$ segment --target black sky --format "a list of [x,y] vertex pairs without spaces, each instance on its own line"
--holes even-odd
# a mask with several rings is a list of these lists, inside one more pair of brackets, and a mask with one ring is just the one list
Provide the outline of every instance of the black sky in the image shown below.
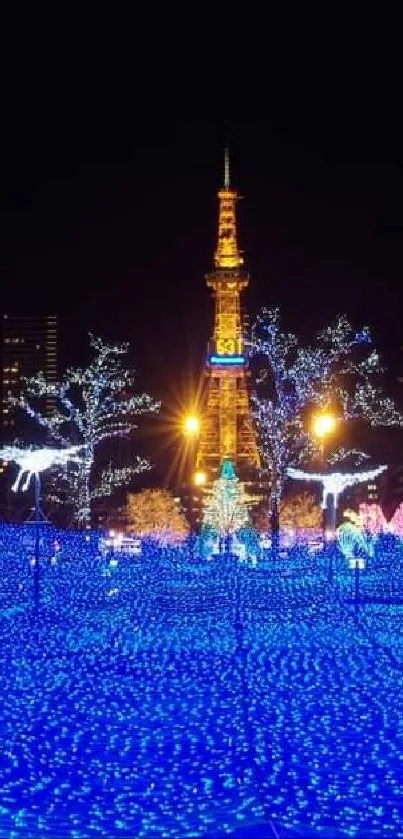
[[2,310],[23,313],[56,311],[61,319],[61,365],[85,361],[86,332],[90,329],[112,339],[129,340],[142,385],[160,397],[185,382],[191,370],[197,376],[212,326],[212,307],[203,275],[211,268],[216,236],[217,190],[221,182],[223,146],[229,139],[233,182],[243,196],[238,213],[239,239],[252,280],[245,300],[251,316],[263,305],[280,305],[286,326],[306,337],[343,311],[359,325],[368,323],[393,378],[402,373],[403,171],[403,132],[392,108],[381,115],[372,109],[358,111],[352,103],[290,102],[270,109],[270,119],[232,119],[227,126],[219,119],[151,119],[107,105],[86,111],[84,101],[59,102],[57,109],[28,98],[4,123],[1,160]]

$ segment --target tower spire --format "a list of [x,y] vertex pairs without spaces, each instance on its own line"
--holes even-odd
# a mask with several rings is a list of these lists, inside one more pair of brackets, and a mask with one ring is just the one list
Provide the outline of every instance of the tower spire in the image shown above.
[[224,154],[224,188],[229,190],[230,186],[230,169],[229,150],[228,145],[225,149]]
[[216,268],[232,269],[239,268],[243,265],[243,258],[238,247],[237,238],[236,213],[236,202],[238,198],[238,194],[230,185],[230,169],[229,150],[227,145],[224,152],[224,186],[218,191],[219,205],[218,234],[218,241],[214,259]]
[[259,458],[249,400],[247,381],[247,358],[245,351],[240,293],[248,286],[248,274],[243,268],[243,258],[237,243],[236,208],[238,193],[230,185],[229,149],[225,146],[224,161],[224,182],[218,193],[219,204],[218,239],[214,258],[215,268],[206,275],[207,285],[213,292],[215,303],[214,331],[209,346],[206,367],[206,376],[208,380],[205,409],[202,419],[196,464],[197,472],[206,473],[209,480],[218,473],[223,461],[230,460],[245,474],[259,466]]

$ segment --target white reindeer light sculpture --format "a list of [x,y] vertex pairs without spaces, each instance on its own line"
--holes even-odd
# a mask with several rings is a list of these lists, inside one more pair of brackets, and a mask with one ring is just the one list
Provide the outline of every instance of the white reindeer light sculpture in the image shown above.
[[0,449],[0,457],[3,461],[16,463],[19,469],[17,476],[12,486],[12,492],[26,492],[33,477],[35,481],[35,502],[33,523],[35,527],[35,537],[34,556],[32,561],[34,572],[33,580],[34,594],[34,614],[37,618],[39,607],[39,570],[40,536],[41,523],[47,521],[40,507],[41,489],[41,474],[51,468],[56,466],[65,467],[69,461],[76,462],[80,460],[79,452],[82,446],[74,446],[63,449],[58,449],[47,447],[42,448],[28,447],[24,448],[14,445],[10,445]]
[[32,446],[25,448],[13,445],[0,448],[0,457],[3,461],[16,463],[19,469],[17,476],[12,486],[12,492],[24,492],[28,490],[32,477],[35,477],[35,516],[37,520],[41,516],[40,507],[40,474],[57,465],[65,468],[68,462],[78,462],[80,458],[79,452],[82,446],[76,446],[60,449],[46,447],[36,448]]

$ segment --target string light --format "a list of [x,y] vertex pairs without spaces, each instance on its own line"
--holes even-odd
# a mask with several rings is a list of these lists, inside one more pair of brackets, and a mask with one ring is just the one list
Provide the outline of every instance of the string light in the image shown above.
[[359,508],[359,512],[360,518],[366,531],[373,535],[381,533],[390,533],[395,535],[400,538],[403,538],[403,501],[397,508],[392,517],[388,520],[379,504],[360,503]]
[[[264,308],[253,325],[248,345],[249,353],[260,366],[252,399],[252,407],[257,426],[263,469],[271,475],[271,498],[278,510],[288,466],[300,466],[316,456],[320,442],[307,431],[305,417],[307,409],[314,407],[324,410],[336,405],[338,418],[344,420],[363,419],[372,426],[403,426],[403,417],[392,400],[384,394],[378,382],[383,369],[377,352],[371,348],[371,336],[367,326],[357,332],[344,315],[318,334],[313,347],[301,347],[296,335],[282,330],[279,308]],[[353,450],[340,449],[332,453],[332,463],[340,462],[348,456],[364,455]]]
[[361,613],[357,628],[352,602],[352,576],[341,556],[335,564],[335,586],[326,584],[321,560],[295,548],[284,563],[265,561],[264,567],[238,562],[209,562],[190,556],[188,547],[156,549],[144,545],[141,556],[121,552],[111,561],[100,554],[100,532],[55,531],[50,525],[41,529],[41,610],[36,625],[32,617],[33,570],[30,565],[29,527],[0,527],[1,645],[2,796],[0,806],[0,833],[5,836],[53,837],[66,836],[163,837],[278,834],[398,836],[403,822],[400,713],[402,684],[401,653],[402,545],[387,555],[377,548],[360,581]]
[[353,563],[355,558],[367,558],[373,555],[373,543],[369,536],[365,532],[363,523],[360,516],[353,511],[345,510],[343,516],[349,520],[342,523],[336,530],[336,537],[339,548],[349,563]]
[[[24,448],[15,445],[3,447],[0,451],[0,459],[6,462],[13,462],[17,464],[18,468],[18,474],[12,486],[12,491],[17,492],[21,490],[23,492],[27,491],[32,477],[37,476],[51,468],[57,466],[66,467],[69,462],[79,462],[80,456],[80,446],[75,446],[64,449],[57,449],[48,447],[38,448],[31,446]],[[22,483],[25,474],[25,482]]]
[[91,492],[91,498],[101,498],[110,497],[114,490],[118,487],[123,486],[127,486],[130,482],[133,476],[141,472],[150,470],[151,466],[148,460],[139,457],[135,457],[130,465],[121,467],[113,467],[111,463],[102,471],[100,480]]
[[203,527],[211,529],[221,536],[229,536],[246,527],[249,521],[249,516],[245,491],[236,474],[232,462],[224,459],[219,477],[206,492],[206,496],[203,514]]
[[168,545],[178,544],[186,539],[189,533],[189,525],[182,510],[179,499],[173,496],[169,491],[161,489],[147,489],[137,493],[128,493],[125,511],[125,520],[130,532],[142,538],[154,539],[160,544]]
[[321,498],[322,507],[325,508],[327,503],[327,498],[330,494],[333,498],[336,507],[338,498],[345,489],[356,484],[363,483],[373,480],[386,470],[387,466],[383,465],[370,470],[361,472],[349,473],[341,473],[337,472],[329,473],[311,473],[298,469],[290,467],[287,470],[287,476],[300,481],[308,481],[320,483],[322,487]]
[[[101,475],[100,487],[90,490],[94,463],[99,445],[111,439],[128,435],[136,426],[135,417],[159,410],[160,404],[145,393],[134,394],[134,372],[123,367],[121,358],[128,353],[129,344],[109,344],[90,333],[90,345],[93,355],[93,359],[86,368],[69,368],[61,381],[53,384],[47,382],[43,373],[24,379],[24,391],[18,398],[11,395],[7,399],[10,405],[21,408],[30,417],[45,429],[51,439],[66,448],[78,439],[80,443],[80,457],[75,466],[67,470],[64,477],[69,487],[68,500],[74,503],[75,517],[78,524],[88,526],[91,520],[91,497],[104,496],[111,493],[120,481],[124,482],[130,476],[150,467],[143,458],[134,459],[129,471],[108,469]],[[46,397],[53,397],[55,407],[52,416],[48,416],[32,405]]]

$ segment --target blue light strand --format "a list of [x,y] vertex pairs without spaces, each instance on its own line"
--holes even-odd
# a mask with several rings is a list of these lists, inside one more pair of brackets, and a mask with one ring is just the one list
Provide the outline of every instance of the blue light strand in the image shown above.
[[[62,482],[55,480],[50,494],[53,501],[73,506],[75,522],[89,527],[91,520],[91,498],[111,496],[118,486],[126,485],[134,475],[151,468],[147,460],[139,457],[133,457],[130,466],[114,467],[110,463],[98,477],[98,486],[93,486],[94,468],[100,445],[115,438],[126,437],[137,427],[137,417],[159,411],[160,402],[152,399],[147,393],[137,394],[135,390],[135,379],[134,370],[123,367],[123,357],[128,354],[129,344],[109,344],[99,337],[89,334],[92,359],[85,368],[68,368],[61,380],[55,383],[48,383],[42,371],[33,376],[23,378],[24,388],[19,396],[11,394],[6,399],[12,408],[19,408],[47,432],[47,438],[67,448],[78,441],[80,455],[76,464],[71,463],[64,473]],[[43,400],[50,397],[54,402],[52,414],[48,417],[42,410]]]
[[403,818],[401,701],[403,644],[400,615],[403,590],[403,543],[391,538],[380,540],[362,578],[360,626],[354,620],[352,576],[341,554],[335,555],[333,584],[326,581],[326,558],[298,547],[288,551],[282,563],[266,556],[255,568],[223,557],[204,562],[184,548],[159,550],[147,544],[141,556],[119,557],[116,566],[99,557],[99,533],[66,533],[45,526],[42,531],[40,579],[41,607],[37,623],[32,611],[32,529],[2,526],[0,530],[0,597],[1,643],[2,799],[0,805],[0,836],[29,837],[140,836],[199,836],[233,832],[242,822],[250,828],[270,818],[276,824],[318,829],[376,831],[384,837],[399,835]]
[[[307,415],[317,408],[336,411],[339,420],[363,420],[370,426],[399,427],[403,426],[403,415],[391,398],[386,395],[381,384],[381,376],[384,372],[379,355],[372,347],[369,328],[365,326],[357,332],[345,315],[341,315],[317,335],[312,346],[302,346],[297,335],[284,331],[279,308],[263,308],[252,326],[248,347],[248,355],[253,358],[258,369],[251,398],[252,409],[258,432],[260,453],[264,470],[271,475],[271,501],[279,504],[283,492],[287,468],[308,464],[318,457],[321,443],[307,426]],[[350,467],[354,468],[364,453],[340,447],[331,453],[333,465],[351,455],[352,461]]]

